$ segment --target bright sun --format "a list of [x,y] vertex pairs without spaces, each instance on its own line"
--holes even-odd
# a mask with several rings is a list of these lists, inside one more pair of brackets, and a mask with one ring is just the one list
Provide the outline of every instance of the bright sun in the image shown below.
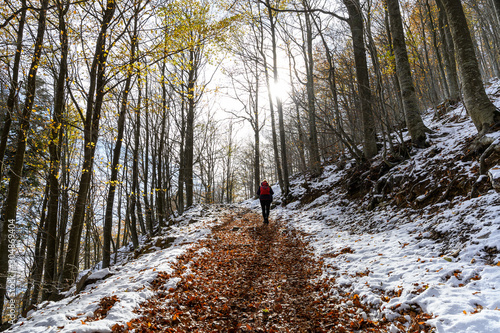
[[287,82],[281,81],[271,81],[270,86],[271,96],[274,98],[278,98],[282,101],[289,97],[290,87],[290,86]]

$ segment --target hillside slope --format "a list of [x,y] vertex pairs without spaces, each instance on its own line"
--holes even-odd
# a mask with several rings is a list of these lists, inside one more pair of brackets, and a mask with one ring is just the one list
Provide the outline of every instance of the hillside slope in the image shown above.
[[[6,332],[27,333],[41,332],[45,333],[62,332],[111,332],[111,328],[116,325],[125,325],[133,319],[140,316],[135,311],[137,307],[155,294],[152,285],[159,272],[173,272],[173,266],[177,261],[179,256],[188,250],[197,242],[207,237],[210,233],[213,226],[219,223],[218,217],[226,211],[217,206],[199,206],[187,211],[183,216],[175,219],[176,224],[162,232],[162,234],[149,240],[142,239],[140,248],[131,252],[131,244],[121,249],[118,254],[117,263],[109,268],[103,269],[96,268],[90,272],[84,271],[80,273],[79,280],[88,273],[90,274],[79,292],[75,286],[67,292],[64,299],[56,302],[44,302],[38,305],[37,309],[29,312],[25,318],[21,318]],[[175,287],[179,281],[178,277],[166,281],[166,287]]]
[[[291,203],[284,207],[277,207],[272,214],[288,220],[290,225],[308,233],[317,256],[324,258],[326,270],[325,275],[336,279],[336,288],[358,295],[363,303],[371,305],[373,318],[399,318],[401,332],[407,324],[404,315],[416,307],[435,316],[429,323],[437,328],[437,332],[500,332],[500,196],[492,187],[488,176],[479,174],[481,156],[485,149],[474,150],[472,143],[476,137],[476,131],[463,106],[459,106],[435,119],[435,114],[425,114],[425,122],[434,132],[428,136],[430,148],[412,150],[411,157],[393,166],[388,166],[380,156],[370,166],[355,166],[349,161],[326,166],[320,178],[311,178],[306,174],[293,178]],[[500,162],[498,153],[494,152],[483,163],[495,178],[496,165]],[[500,88],[497,80],[487,90],[496,105],[500,107]],[[490,143],[500,137],[500,132],[488,134]]]

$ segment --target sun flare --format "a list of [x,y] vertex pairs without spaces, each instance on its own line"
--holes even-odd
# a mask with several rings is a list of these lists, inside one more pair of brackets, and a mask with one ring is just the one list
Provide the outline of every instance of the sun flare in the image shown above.
[[289,94],[291,90],[290,86],[287,82],[281,81],[272,81],[270,84],[270,88],[271,96],[274,98],[272,99],[277,98],[283,101],[290,96],[289,95]]

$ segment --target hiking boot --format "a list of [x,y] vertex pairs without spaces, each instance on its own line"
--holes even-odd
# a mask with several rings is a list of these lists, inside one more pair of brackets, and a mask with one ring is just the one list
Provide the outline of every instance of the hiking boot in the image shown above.
[[267,224],[269,223],[269,221],[267,217],[265,218],[264,219],[264,223]]

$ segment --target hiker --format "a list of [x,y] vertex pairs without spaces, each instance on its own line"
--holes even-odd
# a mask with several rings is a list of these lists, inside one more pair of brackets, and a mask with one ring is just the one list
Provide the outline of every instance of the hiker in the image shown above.
[[257,192],[257,195],[259,195],[264,221],[264,223],[268,224],[269,222],[268,218],[269,216],[270,206],[273,199],[272,195],[274,194],[274,193],[271,187],[268,183],[267,180],[263,180]]

